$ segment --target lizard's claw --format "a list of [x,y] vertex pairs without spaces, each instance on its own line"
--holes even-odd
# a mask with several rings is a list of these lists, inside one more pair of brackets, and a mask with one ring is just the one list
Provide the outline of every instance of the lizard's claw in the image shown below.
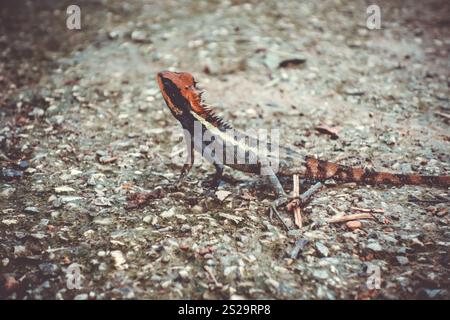
[[[290,230],[290,228],[286,223],[280,214],[277,209],[277,205],[276,203],[278,199],[277,199],[270,205],[269,212],[270,219],[272,220],[273,216],[274,213],[277,217],[283,224],[288,231]],[[278,206],[281,205],[280,203]]]

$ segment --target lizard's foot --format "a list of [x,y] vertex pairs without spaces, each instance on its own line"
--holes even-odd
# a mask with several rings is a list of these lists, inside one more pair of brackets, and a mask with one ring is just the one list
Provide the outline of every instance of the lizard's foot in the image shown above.
[[291,230],[291,229],[286,223],[279,212],[278,213],[277,206],[275,204],[271,204],[270,209],[269,207],[270,213],[269,212],[271,221],[273,218],[274,213],[283,224],[287,231]]
[[272,221],[274,213],[282,222],[288,231],[290,230],[289,226],[285,222],[278,211],[277,208],[287,203],[287,208],[290,212],[294,207],[301,207],[305,206],[310,199],[312,195],[319,191],[323,187],[322,183],[318,182],[301,195],[297,197],[285,195],[283,195],[278,198],[271,203],[269,214]]
[[273,218],[274,213],[277,217],[283,224],[288,231],[290,230],[290,228],[286,223],[279,212],[278,212],[277,208],[282,205],[288,202],[288,197],[286,196],[282,196],[272,202],[269,208],[269,216],[271,221]]

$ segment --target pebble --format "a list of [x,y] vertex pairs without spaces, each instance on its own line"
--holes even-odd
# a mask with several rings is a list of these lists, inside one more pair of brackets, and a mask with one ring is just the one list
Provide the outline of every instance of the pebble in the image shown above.
[[189,278],[189,272],[185,269],[179,271],[179,276],[184,280],[190,279]]
[[2,169],[2,175],[4,178],[8,180],[9,179],[20,178],[23,176],[23,172],[18,170],[6,168],[4,169]]
[[316,242],[315,245],[316,249],[317,249],[321,256],[326,257],[329,255],[329,250],[324,244],[320,242]]
[[76,190],[71,187],[67,186],[58,186],[60,187],[55,187],[55,192],[58,193],[68,193],[73,192]]
[[45,276],[46,275],[55,275],[59,269],[58,265],[50,263],[41,263],[43,264],[39,264],[39,268]]
[[148,37],[146,32],[141,30],[134,30],[131,34],[131,39],[136,42],[139,43],[146,43],[151,42],[149,38]]
[[409,259],[407,257],[403,256],[396,256],[396,258],[399,264],[401,265],[405,265],[409,263]]
[[26,252],[26,247],[21,245],[17,245],[19,246],[14,246],[14,254],[17,256],[23,256]]
[[112,219],[110,218],[96,218],[95,220],[94,218],[94,223],[100,225],[109,225],[113,223]]
[[37,214],[39,213],[39,209],[35,207],[31,206],[30,207],[26,207],[24,210],[25,213],[32,214]]
[[196,214],[200,214],[203,213],[203,207],[198,205],[194,205],[191,210],[192,212]]
[[318,279],[325,280],[329,278],[329,275],[327,271],[322,269],[317,269],[312,272],[313,276]]
[[118,270],[122,270],[127,268],[127,265],[125,264],[126,260],[123,254],[120,250],[115,250],[110,252],[110,254],[114,261],[115,268]]
[[142,218],[143,222],[147,223],[151,223],[152,219],[153,219],[153,215],[146,215],[143,219]]
[[166,219],[174,217],[176,213],[175,211],[175,207],[173,207],[161,213],[160,216],[161,217]]
[[354,220],[356,221],[348,221],[346,224],[346,225],[350,230],[354,230],[359,229],[362,227],[362,223],[360,221]]
[[190,225],[188,224],[183,224],[180,229],[181,232],[189,232],[191,229]]
[[29,113],[32,116],[38,117],[42,117],[46,111],[41,108],[36,107],[32,109],[34,110],[33,111]]
[[29,163],[25,160],[20,160],[18,164],[18,166],[21,170],[25,170],[29,167]]
[[3,219],[2,222],[4,224],[10,226],[8,225],[13,225],[18,223],[18,220],[16,219]]
[[221,201],[225,200],[231,193],[232,192],[221,190],[220,190],[215,193],[215,194],[217,198],[218,198],[220,202]]
[[99,197],[94,200],[94,203],[96,206],[109,207],[112,205],[111,200],[105,197]]
[[12,188],[7,188],[1,191],[0,193],[0,197],[5,199],[9,199],[14,193],[16,190],[17,189],[10,187]]
[[56,114],[58,111],[58,106],[54,105],[50,105],[46,110],[45,112],[46,114],[51,116]]
[[79,294],[74,297],[74,300],[87,300],[88,298],[88,294],[84,293],[83,294]]
[[383,249],[379,243],[377,242],[372,242],[370,243],[366,246],[368,250],[369,249],[373,251],[378,252],[379,252],[383,250]]

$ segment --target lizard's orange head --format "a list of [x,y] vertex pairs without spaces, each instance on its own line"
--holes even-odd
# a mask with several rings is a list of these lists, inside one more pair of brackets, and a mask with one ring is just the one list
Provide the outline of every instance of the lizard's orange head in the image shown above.
[[179,118],[184,113],[188,113],[192,111],[196,112],[201,107],[201,94],[197,89],[195,80],[191,74],[184,72],[180,72],[162,71],[157,74],[156,78],[163,97],[167,105],[175,117]]
[[200,116],[200,122],[204,121],[214,126],[224,128],[226,129],[231,127],[225,123],[218,117],[206,106],[202,102],[202,93],[196,86],[196,82],[191,74],[184,72],[180,72],[162,71],[157,74],[156,78],[165,102],[170,109],[172,113],[181,123],[184,127],[192,125]]

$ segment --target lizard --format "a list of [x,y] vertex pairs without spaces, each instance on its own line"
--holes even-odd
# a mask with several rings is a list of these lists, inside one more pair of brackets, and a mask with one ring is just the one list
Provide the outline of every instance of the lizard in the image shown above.
[[[184,72],[161,71],[155,76],[163,98],[172,115],[178,120],[185,132],[188,155],[188,161],[183,165],[177,185],[182,184],[194,164],[194,150],[198,152],[215,166],[216,171],[211,183],[213,189],[217,188],[221,180],[225,166],[244,172],[259,175],[263,174],[267,176],[276,194],[277,199],[272,202],[271,208],[276,212],[276,208],[286,203],[289,199],[280,182],[279,177],[296,174],[305,179],[316,181],[324,181],[330,179],[343,183],[353,182],[358,184],[373,185],[390,185],[394,186],[411,185],[421,185],[446,188],[450,187],[450,175],[435,175],[400,174],[385,172],[379,172],[372,169],[347,166],[316,158],[286,147],[279,147],[286,153],[287,159],[280,160],[277,172],[270,167],[271,162],[270,153],[265,152],[261,154],[258,150],[245,144],[233,134],[233,127],[215,114],[212,108],[205,103],[202,97],[203,91],[198,88],[196,80],[190,73]],[[231,161],[225,161],[220,157],[208,151],[213,141],[233,146]],[[252,156],[258,160],[251,163],[240,163],[236,160],[238,152]],[[195,126],[201,129],[201,134],[194,134]],[[215,139],[203,139],[206,132]],[[271,144],[267,143],[267,146],[270,150]]]

